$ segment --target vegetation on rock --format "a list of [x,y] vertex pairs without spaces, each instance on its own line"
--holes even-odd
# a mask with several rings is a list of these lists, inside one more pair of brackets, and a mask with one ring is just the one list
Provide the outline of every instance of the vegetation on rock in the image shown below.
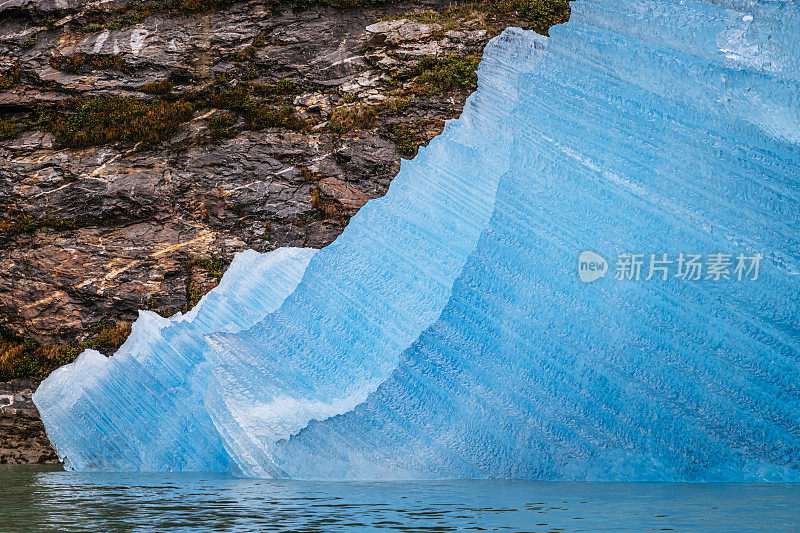
[[0,382],[23,378],[44,379],[51,372],[59,367],[74,361],[80,353],[86,349],[95,349],[107,355],[111,354],[122,345],[132,330],[130,324],[102,324],[97,327],[89,339],[78,344],[42,345],[32,339],[23,339],[10,336],[0,336]]
[[471,92],[477,88],[478,77],[476,71],[481,57],[470,55],[465,56],[455,55],[449,55],[445,57],[426,56],[419,62],[419,69],[420,73],[415,82],[417,92],[433,96],[443,96],[455,91],[463,90]]
[[183,101],[172,101],[161,99],[152,101],[132,97],[108,96],[98,96],[70,100],[63,105],[63,113],[51,114],[49,118],[49,128],[55,136],[55,145],[60,148],[82,148],[94,145],[113,143],[119,141],[140,142],[148,144],[156,144],[167,139],[176,132],[180,124],[190,119],[193,111],[192,105]]
[[424,140],[415,128],[404,124],[399,124],[392,129],[395,137],[395,141],[401,154],[405,157],[412,158],[416,155],[419,148],[424,142]]
[[218,139],[234,137],[236,133],[231,127],[236,123],[237,119],[236,115],[229,113],[223,113],[215,116],[209,121],[209,129],[213,138]]
[[0,120],[0,141],[16,137],[17,133],[17,127],[15,123],[11,121]]
[[374,106],[354,105],[344,105],[333,110],[332,114],[327,126],[329,130],[339,134],[344,134],[357,129],[367,129],[373,126],[378,112]]
[[5,72],[0,73],[0,91],[8,90],[14,87],[19,84],[20,80],[20,70],[18,66],[15,66]]
[[132,70],[126,63],[122,55],[114,54],[91,54],[77,53],[69,56],[55,56],[50,59],[50,64],[52,67],[68,73],[81,73],[88,72],[95,69],[108,69],[126,73],[130,73]]
[[170,80],[160,80],[162,81],[157,81],[146,84],[140,87],[139,90],[144,93],[154,95],[164,95],[168,94],[172,91],[173,87],[173,82]]
[[[0,217],[0,237],[19,251],[43,246],[87,248],[85,237],[94,231],[103,236],[103,261],[75,263],[86,279],[102,279],[112,264],[135,253],[152,254],[149,239],[168,222],[177,226],[157,242],[165,247],[184,242],[200,228],[215,238],[190,245],[203,254],[227,256],[247,245],[262,251],[279,246],[323,246],[335,238],[361,203],[384,193],[401,157],[411,157],[441,129],[445,120],[459,115],[465,96],[477,87],[476,71],[483,45],[510,24],[543,31],[569,17],[567,0],[471,0],[446,4],[394,3],[387,9],[346,10],[382,4],[382,0],[268,1],[258,5],[259,19],[247,19],[251,5],[232,0],[168,0],[164,2],[131,2],[118,9],[89,4],[70,17],[54,16],[45,31],[42,16],[36,19],[39,29],[22,44],[6,43],[11,56],[0,72],[0,90],[8,103],[0,120],[0,142],[34,129],[51,135],[32,135],[8,150],[11,180],[28,179],[49,194],[36,204],[7,187],[7,213]],[[63,342],[80,338],[100,318],[113,321],[133,319],[137,305],[167,314],[189,309],[217,281],[225,267],[214,260],[192,260],[176,247],[158,266],[143,261],[105,285],[100,297],[92,285],[70,292],[75,307],[42,310],[85,324],[81,332],[65,327],[53,335]],[[38,377],[78,354],[86,343],[43,345],[7,336],[0,347],[1,375]],[[141,56],[126,46],[97,45],[100,32],[139,24],[160,29],[160,43]],[[365,42],[364,29],[383,13],[392,18],[441,25],[421,37],[407,37],[420,28]],[[19,297],[9,283],[2,284],[8,328],[38,338],[50,337],[15,311]],[[72,286],[46,273],[47,263],[31,252],[23,279],[34,280],[52,291]],[[80,186],[85,172],[97,171],[109,182],[130,179],[131,189]],[[76,150],[104,145],[117,156],[102,164]],[[219,144],[246,131],[266,128],[293,131],[296,135],[244,135],[235,143]],[[319,34],[319,17],[330,17],[332,32]],[[38,76],[47,65],[59,70],[46,81]],[[33,160],[48,169],[30,177]],[[123,220],[115,214],[130,207],[138,211]],[[105,219],[85,211],[103,205]],[[133,294],[136,288],[145,279],[149,293]],[[75,44],[93,33],[99,34],[92,44]],[[285,9],[290,6],[318,11],[314,18],[300,10]],[[334,64],[344,51],[353,63]],[[180,46],[161,55],[174,37]],[[163,169],[169,179],[148,181]],[[143,227],[125,234],[129,222]],[[91,85],[101,70],[103,85]]]
[[446,30],[456,29],[460,27],[463,20],[475,20],[479,22],[482,28],[497,34],[503,30],[503,24],[498,22],[516,14],[530,28],[545,34],[552,25],[568,21],[570,11],[569,0],[466,0],[468,1],[450,3],[445,9],[433,9],[429,8],[416,10],[409,13],[388,17],[384,20],[407,18],[425,24],[439,24]]

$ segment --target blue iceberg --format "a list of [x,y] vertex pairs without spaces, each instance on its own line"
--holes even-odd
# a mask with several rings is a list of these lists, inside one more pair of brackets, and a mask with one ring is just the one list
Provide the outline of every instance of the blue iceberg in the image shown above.
[[[479,90],[469,98],[464,114],[400,170],[385,198],[368,202],[335,243],[315,253],[298,250],[239,256],[221,282],[188,316],[169,320],[143,314],[128,342],[111,359],[90,351],[46,379],[34,396],[52,442],[69,467],[80,470],[200,470],[254,476],[312,479],[404,479],[470,477],[648,481],[800,481],[800,4],[781,1],[580,0],[572,3],[571,22],[552,29],[550,38],[511,28],[488,44],[479,71]],[[591,279],[580,276],[584,256],[601,268]]]

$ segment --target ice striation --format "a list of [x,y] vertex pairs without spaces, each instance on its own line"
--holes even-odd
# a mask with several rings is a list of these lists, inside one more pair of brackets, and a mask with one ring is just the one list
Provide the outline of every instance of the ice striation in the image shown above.
[[[517,77],[542,56],[547,38],[513,29],[491,43],[478,72],[481,90],[469,98],[460,120],[449,122],[442,133],[412,161],[405,161],[386,196],[363,207],[335,243],[311,256],[290,254],[286,272],[281,272],[279,250],[270,254],[268,272],[258,275],[238,257],[221,282],[187,317],[174,318],[175,326],[152,313],[143,312],[130,339],[111,359],[90,351],[49,377],[38,389],[35,400],[58,453],[71,468],[118,470],[218,470],[246,475],[281,476],[270,461],[271,445],[299,431],[311,420],[346,412],[365,399],[394,369],[403,350],[440,315],[453,284],[491,216],[499,177],[509,169],[512,132],[509,119],[515,99]],[[257,290],[279,292],[266,304]],[[247,252],[249,261],[259,262],[257,253]]]
[[237,254],[219,285],[206,294],[190,312],[165,318],[151,311],[141,311],[129,337],[111,359],[94,350],[85,350],[74,363],[58,368],[36,392],[36,402],[51,439],[59,451],[66,467],[81,470],[147,470],[229,471],[233,467],[203,406],[203,392],[208,383],[208,371],[218,363],[205,357],[210,353],[205,336],[218,331],[234,332],[245,330],[278,308],[298,285],[315,249],[284,248],[263,254],[250,250]]
[[[592,480],[733,481],[800,481],[800,3],[787,1],[585,0],[573,2],[570,22],[552,29],[550,39],[512,28],[488,44],[479,72],[480,84],[461,117],[400,170],[385,198],[367,203],[335,243],[313,254],[296,251],[263,258],[252,252],[236,261],[219,286],[190,315],[167,320],[143,313],[130,340],[110,359],[91,351],[45,380],[34,397],[55,447],[71,468],[117,470],[214,470],[240,475],[316,479],[493,477]],[[763,256],[757,278],[645,279],[617,280],[613,271],[593,283],[582,283],[577,276],[578,254],[588,249],[612,262],[619,254]]]

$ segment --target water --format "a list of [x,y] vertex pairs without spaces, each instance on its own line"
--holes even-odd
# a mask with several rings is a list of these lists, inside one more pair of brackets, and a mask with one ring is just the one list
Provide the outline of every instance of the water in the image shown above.
[[658,531],[731,532],[800,531],[800,484],[653,484],[501,481],[488,480],[415,482],[312,482],[239,479],[210,475],[64,472],[44,467],[0,467],[0,532],[9,533],[44,531],[86,532],[269,531],[514,531],[547,532],[612,531],[616,533]]

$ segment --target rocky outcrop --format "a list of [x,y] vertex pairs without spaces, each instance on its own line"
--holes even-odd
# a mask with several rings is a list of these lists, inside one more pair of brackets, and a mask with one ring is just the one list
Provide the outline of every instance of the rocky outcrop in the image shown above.
[[38,412],[31,399],[31,395],[38,385],[36,381],[25,380],[21,381],[0,382],[0,464],[32,464],[57,463],[58,459],[51,447]]
[[[490,37],[515,20],[513,15],[448,17],[444,23],[413,21],[415,9],[443,9],[441,5],[401,4],[345,10],[322,6],[299,8],[255,2],[229,3],[213,12],[196,14],[170,7],[49,2],[32,1],[0,3],[0,89],[0,192],[0,209],[8,215],[0,224],[0,326],[7,335],[30,338],[43,343],[83,341],[99,323],[131,321],[141,307],[170,313],[189,306],[215,283],[219,273],[208,268],[249,247],[263,252],[281,246],[323,246],[331,242],[366,201],[384,194],[401,161],[442,129],[444,120],[457,116],[472,86],[447,64],[453,58],[477,58]],[[125,128],[136,112],[120,112],[119,124],[87,109],[103,98],[117,98],[116,106],[133,99],[169,107],[155,140]]]

